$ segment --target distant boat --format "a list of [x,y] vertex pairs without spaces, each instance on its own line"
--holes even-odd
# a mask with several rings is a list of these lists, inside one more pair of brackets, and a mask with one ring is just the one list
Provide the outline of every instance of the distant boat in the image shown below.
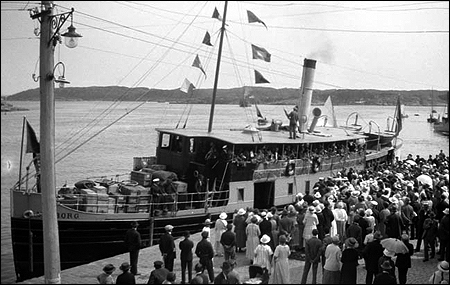
[[414,116],[420,116],[420,114],[419,113],[415,113]]
[[439,117],[438,113],[434,108],[434,92],[432,88],[431,99],[431,114],[430,112],[428,119],[427,117],[427,122],[431,123],[435,123],[439,121]]
[[435,132],[441,133],[448,136],[449,134],[449,120],[448,116],[449,108],[449,92],[447,92],[447,109],[446,113],[443,114],[442,119],[443,120],[434,123],[433,127]]

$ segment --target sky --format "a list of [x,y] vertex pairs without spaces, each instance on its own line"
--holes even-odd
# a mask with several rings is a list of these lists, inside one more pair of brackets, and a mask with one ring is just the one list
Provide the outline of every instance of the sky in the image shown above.
[[[229,1],[226,16],[227,23],[218,83],[219,88],[250,86],[281,88],[299,88],[304,58],[317,60],[314,89],[449,90],[449,1]],[[64,62],[66,79],[71,82],[70,87],[111,86],[143,87],[162,89],[178,89],[186,78],[198,88],[213,88],[221,21],[211,17],[215,8],[224,16],[224,1],[197,2],[193,1],[176,2],[140,1],[55,1],[55,12],[63,13],[74,7],[73,24],[81,36],[78,47],[71,49],[59,43],[55,48],[54,60]],[[40,2],[26,1],[21,2],[1,1],[1,95],[10,95],[40,86],[34,81],[32,75],[39,76],[39,37],[35,36],[40,27],[38,20],[31,19],[29,9],[40,6]],[[251,44],[265,48],[271,55],[271,62],[252,58]],[[255,84],[254,70],[258,70],[270,83]],[[247,10],[251,11],[265,24],[248,22]],[[192,65],[197,54],[206,74]],[[201,43],[206,32],[210,34],[212,47]],[[63,73],[60,65],[55,70],[56,78]],[[70,21],[62,26],[61,33],[67,31]]]

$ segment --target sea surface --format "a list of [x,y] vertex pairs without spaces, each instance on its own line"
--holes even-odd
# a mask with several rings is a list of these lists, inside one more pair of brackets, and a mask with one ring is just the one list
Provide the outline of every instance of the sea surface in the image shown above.
[[[56,165],[56,183],[57,189],[65,183],[71,185],[80,180],[87,178],[129,173],[133,166],[133,157],[148,156],[155,155],[156,137],[155,128],[175,126],[207,130],[210,113],[210,105],[190,105],[148,102],[132,112],[139,103],[129,102],[63,102],[55,103],[55,112],[56,124],[55,131],[56,161],[60,160]],[[1,114],[1,268],[1,284],[7,284],[15,281],[10,229],[10,189],[18,179],[21,148],[23,117],[27,118],[39,137],[39,102],[11,102],[14,106],[28,108],[30,111],[20,111]],[[426,157],[437,154],[442,150],[448,155],[449,137],[434,132],[432,126],[426,119],[430,112],[430,107],[406,106],[404,111],[409,117],[404,120],[400,137],[404,143],[397,155],[404,160],[409,153]],[[351,106],[334,106],[338,125],[345,125],[348,115],[355,111],[359,113],[358,123],[365,125],[371,120],[377,122],[382,130],[387,129],[387,118],[394,115],[395,106],[376,106],[355,105]],[[242,108],[237,105],[215,105],[213,128],[242,128],[256,119],[255,107]],[[283,124],[288,124],[283,109],[290,111],[293,106],[275,105],[258,105],[262,113],[268,119],[282,120]],[[31,154],[23,154],[22,174],[31,160]],[[436,110],[442,114],[444,107],[437,107]],[[109,124],[112,125],[104,131],[99,132]],[[119,121],[114,123],[120,116],[125,116]],[[348,123],[353,123],[353,119]]]

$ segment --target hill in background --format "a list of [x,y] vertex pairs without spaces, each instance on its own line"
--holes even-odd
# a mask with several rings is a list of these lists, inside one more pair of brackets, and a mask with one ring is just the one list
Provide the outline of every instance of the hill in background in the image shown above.
[[[207,104],[211,104],[212,93],[212,89],[195,89],[192,95],[184,93],[177,89],[172,90],[152,89],[142,87],[138,88],[131,88],[118,86],[98,87],[79,87],[55,88],[55,99],[66,101],[148,101],[178,103]],[[432,104],[432,96],[434,101],[434,105],[447,105],[446,96],[448,96],[448,91],[415,90],[397,91],[374,90],[372,89],[361,90],[341,89],[335,89],[331,90],[313,90],[312,105],[318,105],[323,104],[330,95],[334,105],[351,105],[355,104],[374,105],[395,105],[398,95],[403,105],[427,106]],[[248,96],[253,96],[254,99],[248,99],[251,104],[255,100],[259,104],[276,104],[285,105],[297,103],[299,95],[299,89],[293,88],[289,88],[277,89],[265,87],[251,87]],[[238,104],[244,95],[244,86],[243,88],[221,89],[217,91],[216,100],[217,104]],[[35,101],[39,100],[39,88],[22,91],[14,95],[8,96],[8,100],[19,101]]]

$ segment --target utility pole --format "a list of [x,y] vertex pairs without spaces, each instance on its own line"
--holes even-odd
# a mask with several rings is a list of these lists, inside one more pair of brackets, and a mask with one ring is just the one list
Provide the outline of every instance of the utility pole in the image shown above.
[[61,284],[60,271],[60,261],[59,236],[57,218],[56,187],[55,176],[55,111],[54,88],[53,74],[54,58],[54,48],[53,37],[55,30],[52,22],[57,19],[54,18],[53,1],[42,1],[40,44],[40,149],[41,169],[40,180],[42,192],[42,209],[43,231],[44,255],[44,276],[46,284]]

